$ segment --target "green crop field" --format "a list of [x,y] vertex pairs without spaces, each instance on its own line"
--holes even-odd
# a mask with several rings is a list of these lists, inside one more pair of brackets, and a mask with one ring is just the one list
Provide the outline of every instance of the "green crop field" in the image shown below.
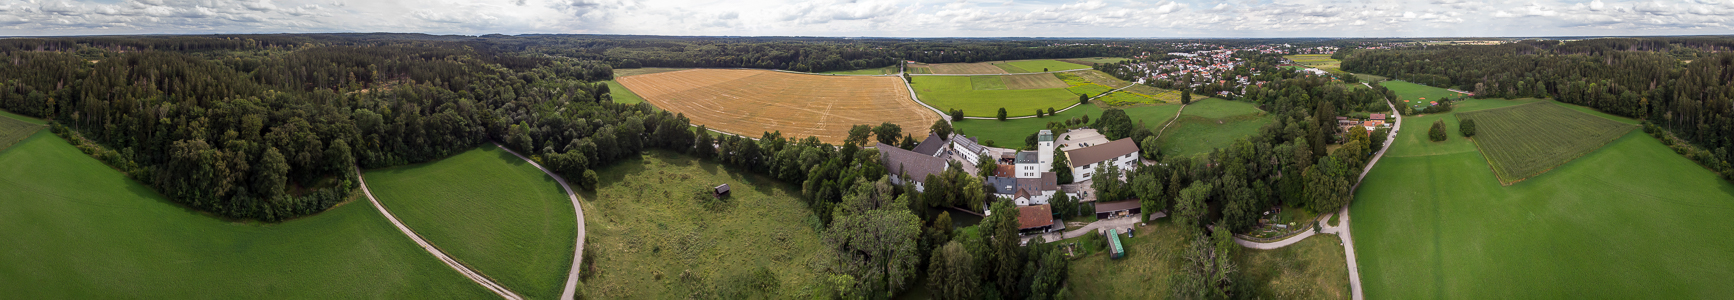
[[0,273],[0,294],[19,299],[93,299],[118,297],[160,299],[235,299],[268,298],[320,299],[377,298],[404,299],[458,298],[477,299],[496,297],[423,251],[365,202],[344,204],[319,214],[275,224],[257,224],[216,219],[172,203],[147,186],[131,180],[44,130],[0,155],[0,213]]
[[604,81],[608,87],[613,101],[617,103],[630,104],[635,104],[644,102],[644,99],[634,92],[613,80]]
[[1088,66],[1054,60],[1020,60],[1018,61],[1009,61],[1005,63],[1029,72],[1043,72],[1069,70],[1082,69],[1087,69],[1091,68]]
[[1007,88],[1003,80],[1002,76],[969,76],[971,87],[974,90],[1006,90]]
[[1549,102],[1539,102],[1529,104],[1457,114],[1458,119],[1474,120],[1477,127],[1474,140],[1503,184],[1511,184],[1542,173],[1591,152],[1624,135],[1636,127],[1605,118],[1587,114]]
[[573,258],[576,218],[569,199],[557,182],[537,168],[491,144],[486,145],[434,162],[368,171],[364,174],[374,195],[403,222],[434,245],[468,266],[519,294],[532,298],[558,298]]
[[[688,298],[697,295],[726,295],[746,288],[752,274],[762,266],[774,274],[774,295],[763,295],[770,299],[799,298],[821,279],[813,269],[832,254],[820,241],[814,225],[817,219],[799,198],[799,187],[675,153],[657,150],[597,170],[602,183],[597,193],[583,193],[587,227],[586,264],[593,265],[586,272],[585,294],[596,299]],[[720,184],[730,184],[732,196],[717,204],[703,204],[694,194]]]
[[41,129],[45,128],[45,126],[25,121],[32,120],[22,116],[6,115],[0,117],[0,152],[29,137],[33,134]]
[[1340,71],[1340,61],[1331,58],[1332,54],[1305,54],[1301,55],[1289,55],[1284,57],[1306,66],[1317,68],[1329,71]]
[[1444,143],[1426,142],[1427,127],[1440,117],[1455,123],[1454,113],[1405,118],[1398,140],[1365,179],[1350,206],[1363,288],[1368,299],[1454,298],[1459,299],[1523,299],[1583,296],[1598,298],[1734,298],[1734,286],[1726,283],[1734,273],[1734,240],[1716,237],[1734,230],[1733,186],[1642,133],[1629,133],[1603,148],[1518,185],[1502,186],[1472,143],[1456,136]]
[[1409,105],[1418,110],[1427,107],[1430,101],[1436,101],[1446,98],[1457,99],[1464,98],[1466,95],[1439,88],[1402,81],[1393,80],[1381,82],[1381,85],[1397,93],[1398,97],[1392,101],[1398,105]]
[[1500,108],[1531,103],[1544,100],[1533,98],[1525,98],[1508,100],[1497,98],[1490,98],[1488,99],[1469,99],[1453,102],[1453,112],[1466,112]]
[[865,69],[836,71],[820,72],[818,73],[822,74],[849,75],[883,75],[896,74],[898,71],[898,67],[894,65],[886,67]]
[[[972,76],[916,76],[911,85],[916,91],[921,101],[943,110],[962,109],[967,117],[996,117],[999,108],[1005,108],[1012,117],[1034,115],[1034,109],[1052,107],[1058,110],[1077,102],[1077,95],[1060,88],[1012,90],[979,90],[974,88]],[[1004,88],[1002,81],[1000,88]]]
[[992,62],[991,65],[1000,69],[1008,73],[1030,73],[1041,72],[1039,68],[1035,71],[1031,71],[1023,69],[1017,66],[1012,65],[1006,62]]
[[1099,83],[1085,77],[1076,74],[1068,73],[1056,73],[1054,74],[1068,85],[1066,90],[1075,94],[1085,94],[1091,97],[1096,97],[1115,88],[1110,86],[1111,82],[1103,83]]
[[[1165,218],[1137,228],[1133,238],[1122,237],[1127,256],[1119,260],[1110,259],[1105,252],[1097,251],[1071,262],[1067,280],[1072,299],[1133,299],[1170,298],[1172,294],[1172,278],[1182,266],[1187,234]],[[1239,249],[1233,259],[1242,275],[1254,285],[1247,298],[1288,299],[1347,299],[1350,294],[1344,249],[1335,235],[1320,235],[1283,248],[1269,250]],[[1061,242],[1077,242],[1080,238]]]

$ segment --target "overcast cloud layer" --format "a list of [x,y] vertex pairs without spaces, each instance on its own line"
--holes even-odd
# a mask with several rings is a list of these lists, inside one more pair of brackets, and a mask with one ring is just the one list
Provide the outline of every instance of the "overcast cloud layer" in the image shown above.
[[496,0],[492,1],[308,0],[6,0],[0,4],[0,35],[45,35],[354,32],[414,32],[438,34],[478,34],[575,33],[675,35],[955,37],[963,36],[1016,37],[1372,37],[1643,35],[1734,34],[1734,0],[1590,1],[1409,0],[1401,1],[1140,1],[1094,0],[1081,1],[969,0],[924,1],[910,0],[768,0],[746,1],[661,0]]

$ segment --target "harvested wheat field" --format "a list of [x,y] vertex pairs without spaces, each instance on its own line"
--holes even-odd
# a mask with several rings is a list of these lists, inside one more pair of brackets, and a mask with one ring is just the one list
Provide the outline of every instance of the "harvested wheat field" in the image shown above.
[[876,125],[886,122],[897,124],[906,130],[926,128],[939,119],[939,115],[913,101],[899,77],[888,77],[808,75],[759,70],[721,69],[696,69],[690,70],[621,77],[618,82],[659,108],[684,114],[696,125],[702,124],[711,129],[754,137],[769,131],[781,131],[785,137],[803,138],[811,135],[829,143],[842,143],[853,125]]

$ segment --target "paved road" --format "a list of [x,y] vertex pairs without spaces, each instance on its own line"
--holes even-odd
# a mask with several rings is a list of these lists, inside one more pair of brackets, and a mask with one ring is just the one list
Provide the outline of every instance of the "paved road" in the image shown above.
[[409,237],[422,248],[446,264],[470,279],[502,297],[506,299],[517,300],[523,300],[520,296],[460,263],[429,243],[405,225],[385,208],[372,194],[365,181],[359,168],[354,168],[357,178],[364,193],[373,206],[404,234]]
[[528,158],[496,142],[495,144],[498,148],[506,151],[534,166],[556,180],[562,186],[569,198],[576,214],[576,236],[573,260],[561,296],[562,300],[574,300],[582,263],[582,256],[586,239],[585,219],[580,202],[566,180],[562,177],[541,166]]

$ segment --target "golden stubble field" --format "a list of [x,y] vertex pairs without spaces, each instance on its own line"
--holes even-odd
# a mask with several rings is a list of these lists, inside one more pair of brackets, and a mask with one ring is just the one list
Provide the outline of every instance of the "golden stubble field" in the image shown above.
[[853,125],[877,125],[888,122],[900,125],[906,133],[915,134],[931,125],[941,117],[911,99],[899,77],[831,76],[796,74],[762,70],[720,69],[694,69],[687,70],[621,77],[617,81],[658,108],[685,114],[695,125],[702,124],[711,129],[754,137],[769,131],[781,131],[785,137],[798,138],[814,136],[825,142],[841,144]]

